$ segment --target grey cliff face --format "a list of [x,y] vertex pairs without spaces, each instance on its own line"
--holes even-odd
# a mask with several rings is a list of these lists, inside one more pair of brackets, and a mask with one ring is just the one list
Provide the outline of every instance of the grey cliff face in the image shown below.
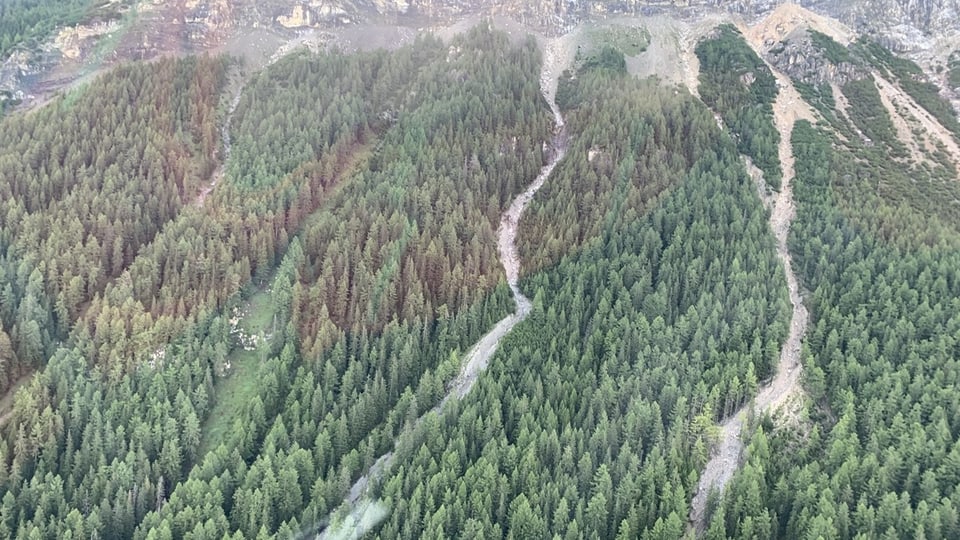
[[[693,15],[704,10],[721,10],[749,17],[760,16],[787,2],[780,0],[395,0],[309,0],[297,2],[278,0],[257,3],[243,0],[234,3],[249,4],[244,11],[257,13],[263,23],[285,21],[289,27],[299,24],[310,26],[346,19],[355,20],[371,14],[391,16],[410,16],[443,18],[472,13],[485,13],[511,16],[527,24],[557,30],[586,18],[614,14],[638,15],[670,11]],[[859,30],[880,30],[908,25],[920,32],[937,34],[960,29],[960,0],[798,0],[799,5],[837,19]]]
[[[607,16],[669,14],[676,17],[694,19],[711,12],[726,12],[740,15],[749,21],[758,19],[786,2],[782,0],[144,0],[138,4],[138,20],[120,40],[116,50],[106,59],[113,62],[134,59],[146,59],[170,52],[198,52],[213,49],[248,28],[268,28],[283,33],[296,33],[313,28],[327,28],[380,19],[381,23],[417,26],[432,22],[441,23],[452,22],[466,15],[504,16],[551,34],[563,33],[583,20]],[[922,54],[932,38],[960,35],[960,0],[797,0],[803,7],[845,23],[858,33],[867,33],[891,49]],[[44,75],[63,63],[82,63],[101,37],[112,30],[88,24],[59,30],[44,46],[0,60],[0,94],[17,99],[32,92],[44,93],[63,85],[58,81],[51,81]],[[818,62],[803,49],[790,50],[789,66],[815,79],[843,80],[856,75]]]
[[804,29],[798,29],[779,44],[768,52],[767,59],[780,71],[797,81],[812,85],[831,83],[842,87],[846,83],[855,80],[859,80],[869,77],[869,71],[858,63],[847,61],[834,62],[829,60],[826,55],[813,44],[810,34]]
[[801,2],[804,6],[819,12],[832,16],[857,29],[879,29],[904,25],[910,25],[925,33],[941,33],[960,28],[958,17],[960,10],[960,1],[956,0],[821,0]]

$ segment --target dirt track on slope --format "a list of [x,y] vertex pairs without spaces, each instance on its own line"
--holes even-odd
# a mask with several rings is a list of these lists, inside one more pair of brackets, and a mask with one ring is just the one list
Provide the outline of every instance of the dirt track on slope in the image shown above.
[[554,115],[555,125],[552,147],[554,154],[529,186],[517,196],[502,216],[498,230],[498,251],[516,306],[516,312],[502,320],[473,347],[445,401],[452,395],[462,398],[471,390],[478,376],[487,366],[502,338],[517,324],[527,317],[533,304],[520,290],[518,285],[521,263],[515,242],[520,219],[524,211],[565,154],[567,147],[567,139],[563,118],[555,102],[556,80],[567,54],[564,37],[546,42],[543,70],[541,76],[541,87]]
[[229,159],[232,149],[230,130],[231,121],[235,111],[240,101],[243,86],[242,82],[235,91],[230,103],[221,128],[222,154],[219,164],[211,175],[209,183],[203,187],[194,202],[195,206],[202,208],[207,198],[216,186],[223,178],[225,174],[226,165]]

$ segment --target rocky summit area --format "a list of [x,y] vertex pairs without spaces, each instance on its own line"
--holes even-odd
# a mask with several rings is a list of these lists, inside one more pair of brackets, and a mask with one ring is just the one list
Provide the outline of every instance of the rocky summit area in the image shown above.
[[[285,40],[311,31],[349,28],[371,23],[413,27],[450,23],[469,16],[505,17],[549,35],[565,34],[581,22],[616,16],[668,16],[692,21],[720,14],[755,22],[785,3],[780,0],[420,0],[128,0],[109,3],[108,10],[78,24],[58,29],[45,43],[13,51],[0,65],[0,96],[34,104],[81,78],[120,61],[150,59],[162,55],[224,50],[225,45],[248,37],[250,31],[260,31]],[[931,72],[939,65],[945,65],[960,41],[960,0],[800,0],[799,5],[854,30],[857,34],[868,34],[890,48],[912,57]],[[789,36],[778,58],[808,78],[838,82],[859,76],[852,67],[827,63],[817,64],[808,51],[806,35]],[[784,35],[766,44],[773,49]]]
[[[532,24],[555,27],[578,22],[584,18],[608,14],[629,14],[636,15],[666,10],[695,11],[699,9],[720,9],[748,16],[760,16],[787,2],[780,0],[622,0],[618,1],[558,0],[362,0],[312,0],[307,2],[275,2],[275,9],[291,11],[289,17],[300,16],[302,22],[319,21],[331,16],[356,16],[372,11],[382,14],[416,14],[430,16],[446,16],[479,10],[513,14]],[[960,2],[955,0],[800,0],[799,4],[816,12],[833,17],[856,29],[882,30],[906,25],[922,33],[941,33],[957,29],[960,24]]]
[[[333,21],[355,20],[373,13],[392,16],[413,15],[431,17],[450,17],[465,13],[482,12],[511,15],[525,23],[556,30],[591,17],[615,14],[641,15],[671,11],[693,16],[702,11],[719,9],[749,17],[762,16],[785,2],[781,0],[627,0],[611,1],[579,0],[310,0],[301,2],[279,1],[261,3],[259,14],[278,24],[288,28],[319,25]],[[912,33],[927,34],[954,31],[960,28],[960,3],[956,0],[800,0],[799,4],[818,13],[832,17],[860,31],[883,31],[897,29],[906,36]]]

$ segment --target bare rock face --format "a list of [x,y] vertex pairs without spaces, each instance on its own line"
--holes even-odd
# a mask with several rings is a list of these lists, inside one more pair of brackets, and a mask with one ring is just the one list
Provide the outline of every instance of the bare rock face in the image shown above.
[[[561,27],[576,23],[587,17],[620,14],[636,15],[670,11],[683,11],[693,15],[705,9],[719,9],[752,18],[763,15],[788,2],[780,0],[503,0],[368,0],[356,2],[356,8],[366,5],[381,14],[391,14],[413,12],[421,14],[450,14],[483,11],[515,16],[527,24],[549,27]],[[837,19],[859,30],[879,30],[907,25],[927,34],[960,30],[960,0],[796,0],[798,5]]]
[[[373,0],[373,3],[377,11],[382,14],[389,13],[397,13],[404,14],[408,12],[410,8],[410,2],[406,0]],[[424,4],[429,4],[429,2],[424,2]]]
[[222,33],[228,31],[234,27],[237,21],[234,20],[234,9],[230,0],[212,0],[206,1],[192,0],[185,3],[184,21],[188,24],[202,26],[207,32],[216,33]]
[[[283,34],[386,18],[386,24],[422,25],[426,21],[453,22],[466,15],[505,16],[548,34],[562,34],[585,19],[621,15],[651,15],[662,14],[693,19],[718,11],[737,14],[754,23],[775,10],[790,10],[790,2],[783,0],[148,0],[140,2],[131,21],[119,12],[116,20],[88,21],[80,25],[60,29],[47,43],[30,51],[27,57],[0,59],[0,92],[6,95],[51,91],[57,85],[41,76],[64,63],[80,64],[86,61],[90,51],[108,34],[118,38],[97,62],[150,59],[163,54],[199,52],[214,49],[249,28],[265,28]],[[954,48],[946,43],[931,47],[939,39],[950,35],[960,45],[960,0],[796,0],[796,4],[831,19],[839,20],[859,33],[869,33],[887,47],[923,60],[922,64],[930,68],[943,63]],[[786,63],[801,78],[841,82],[856,75],[846,66],[820,62],[802,40],[788,43],[777,63]],[[784,38],[774,30],[760,41],[772,48]]]
[[[157,27],[146,41],[163,46],[165,41],[158,34],[179,34],[169,40],[203,49],[222,39],[235,28],[247,26],[271,27],[280,30],[321,27],[330,24],[345,24],[378,16],[450,19],[469,14],[503,15],[548,32],[560,32],[587,18],[614,15],[644,15],[667,13],[696,17],[706,11],[724,11],[756,19],[789,2],[782,0],[150,0],[140,4],[141,18]],[[860,32],[879,29],[878,35],[892,35],[897,42],[909,43],[924,35],[960,32],[960,0],[797,0],[797,4],[840,21]],[[87,40],[110,30],[108,22],[62,29],[57,39],[57,46],[68,59],[81,58]]]
[[275,20],[281,26],[289,29],[321,27],[332,22],[349,22],[356,15],[342,2],[315,0],[308,2],[295,4],[289,12],[277,16]]
[[0,68],[0,100],[12,99],[17,101],[22,100],[27,96],[23,88],[23,81],[39,73],[44,67],[42,54],[21,50],[15,52],[5,60]]
[[76,59],[80,57],[84,49],[94,42],[97,38],[115,31],[120,25],[115,21],[111,21],[65,28],[60,31],[54,40],[55,47],[60,50],[64,57],[71,59]]
[[942,33],[959,29],[960,0],[807,0],[800,3],[806,7],[832,16],[857,29],[877,29],[907,25],[912,26],[924,33]]
[[290,28],[307,27],[311,26],[312,18],[312,12],[302,4],[298,4],[293,7],[292,13],[289,16],[283,15],[278,16],[276,20],[282,26],[286,28]]
[[768,51],[767,58],[777,69],[793,79],[812,85],[831,83],[841,86],[853,80],[859,80],[868,77],[869,73],[861,64],[848,61],[831,61],[827,55],[814,44],[809,31],[802,27],[797,29]]

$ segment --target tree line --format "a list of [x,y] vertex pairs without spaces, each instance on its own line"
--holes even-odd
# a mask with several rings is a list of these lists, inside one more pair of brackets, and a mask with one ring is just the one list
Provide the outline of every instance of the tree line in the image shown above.
[[775,78],[763,60],[756,54],[736,28],[728,23],[715,28],[713,35],[698,42],[695,52],[700,62],[699,93],[702,100],[716,112],[735,137],[740,152],[752,158],[753,162],[764,172],[764,178],[768,185],[778,191],[782,177],[778,151],[780,136],[774,124],[772,105],[779,92]]

